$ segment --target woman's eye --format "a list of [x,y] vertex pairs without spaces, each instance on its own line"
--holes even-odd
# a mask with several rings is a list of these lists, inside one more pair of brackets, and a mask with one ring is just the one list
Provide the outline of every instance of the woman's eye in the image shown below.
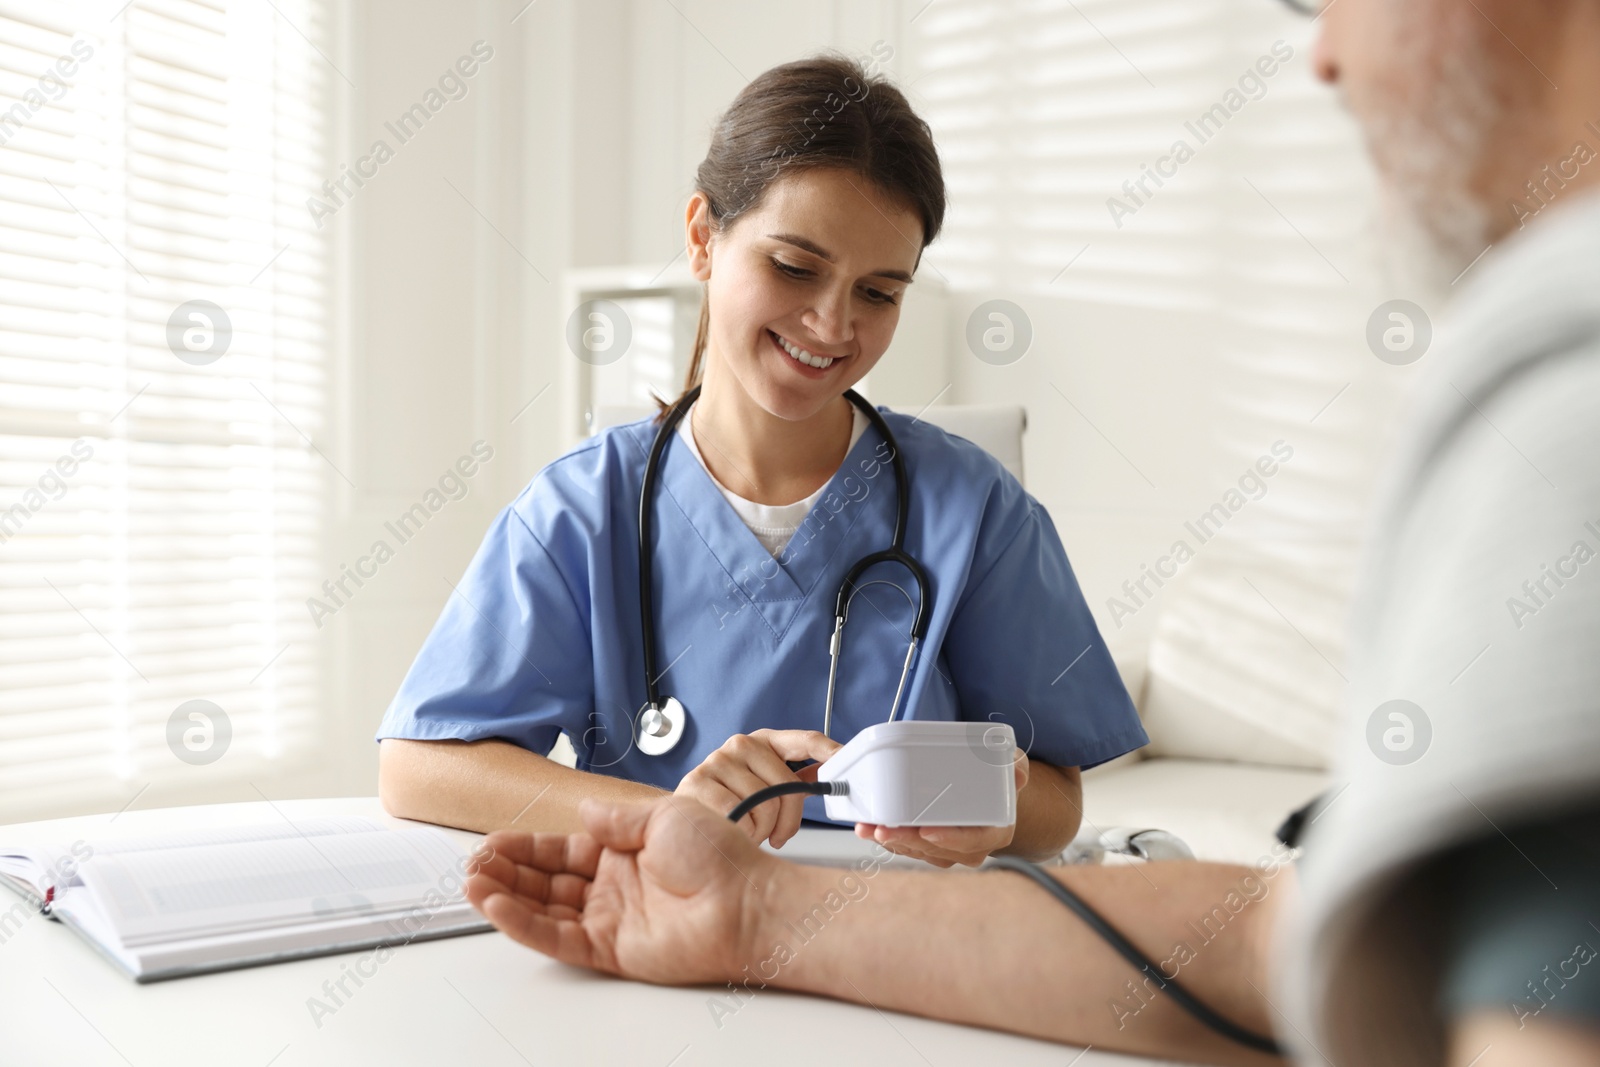
[[775,267],[789,276],[797,278],[803,278],[811,276],[811,272],[802,268],[788,264],[776,258],[772,258],[772,262]]
[[[787,276],[796,279],[808,279],[814,277],[814,272],[785,262],[775,257],[769,257],[773,266]],[[899,303],[898,296],[873,288],[864,288],[862,291],[868,300],[874,303],[886,305],[893,305]]]

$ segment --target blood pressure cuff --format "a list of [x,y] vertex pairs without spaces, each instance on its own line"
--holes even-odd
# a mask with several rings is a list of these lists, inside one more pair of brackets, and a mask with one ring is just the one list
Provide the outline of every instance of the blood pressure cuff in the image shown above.
[[1451,904],[1444,928],[1439,1007],[1444,1018],[1477,1011],[1506,1011],[1524,1027],[1550,1018],[1600,1027],[1600,835],[1600,803],[1554,819],[1486,835],[1439,858],[1436,884],[1451,890],[1438,898]]

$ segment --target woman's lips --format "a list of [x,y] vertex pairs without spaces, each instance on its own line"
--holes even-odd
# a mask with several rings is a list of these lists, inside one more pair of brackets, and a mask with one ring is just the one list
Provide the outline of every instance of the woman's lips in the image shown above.
[[[779,341],[779,335],[769,329],[767,334],[777,355],[788,365],[802,375],[814,379],[824,378],[844,357],[823,357],[831,360],[826,367],[818,368],[802,362],[790,354]],[[796,348],[804,348],[796,344]]]

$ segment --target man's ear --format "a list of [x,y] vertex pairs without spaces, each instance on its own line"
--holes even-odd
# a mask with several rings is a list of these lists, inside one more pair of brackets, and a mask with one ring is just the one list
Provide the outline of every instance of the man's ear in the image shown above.
[[686,247],[690,269],[696,280],[708,281],[711,270],[711,246],[713,233],[709,213],[709,203],[704,194],[697,191],[691,197],[686,209]]

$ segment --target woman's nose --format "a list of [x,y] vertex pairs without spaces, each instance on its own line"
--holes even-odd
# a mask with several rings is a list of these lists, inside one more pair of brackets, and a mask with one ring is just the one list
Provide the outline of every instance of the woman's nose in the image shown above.
[[850,313],[849,292],[831,292],[819,298],[813,308],[801,319],[821,344],[838,345],[848,342],[853,335]]

